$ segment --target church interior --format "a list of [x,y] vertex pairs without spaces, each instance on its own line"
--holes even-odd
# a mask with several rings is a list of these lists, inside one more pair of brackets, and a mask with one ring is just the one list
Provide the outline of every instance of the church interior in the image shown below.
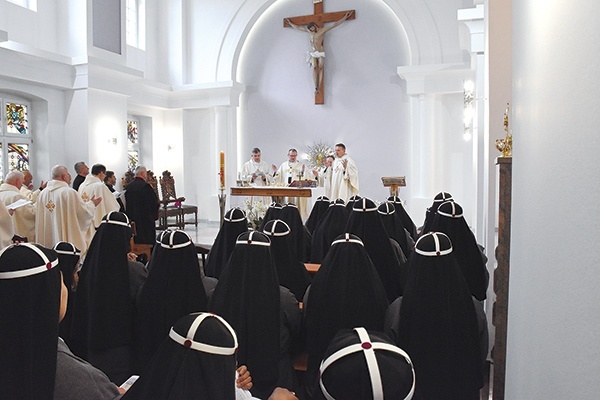
[[[54,164],[71,167],[78,161],[103,164],[120,178],[131,166],[144,165],[158,176],[166,169],[172,173],[178,194],[197,207],[198,230],[191,225],[197,240],[211,245],[220,220],[219,195],[226,195],[225,209],[244,205],[243,198],[230,195],[241,169],[257,146],[268,165],[285,162],[289,148],[298,149],[298,158],[306,162],[313,147],[343,143],[360,171],[360,195],[381,202],[390,194],[381,177],[404,176],[407,184],[398,191],[412,219],[420,226],[435,194],[443,191],[452,193],[488,259],[490,279],[486,304],[491,343],[495,343],[492,313],[500,216],[502,212],[497,141],[512,137],[512,216],[504,249],[509,248],[508,302],[504,399],[597,398],[600,388],[594,372],[600,370],[596,332],[600,327],[597,257],[594,250],[600,238],[599,121],[595,95],[600,85],[600,46],[596,38],[600,8],[596,1],[563,2],[532,0],[210,0],[0,0],[0,96],[3,111],[8,103],[27,107],[27,133],[10,132],[2,112],[0,167],[2,177],[15,166],[14,144],[24,151],[35,182],[46,181]],[[310,54],[310,33],[286,26],[286,19],[313,14],[318,6],[326,13],[354,14],[324,35],[324,53],[317,58]],[[324,63],[319,99],[315,94],[312,58]]]

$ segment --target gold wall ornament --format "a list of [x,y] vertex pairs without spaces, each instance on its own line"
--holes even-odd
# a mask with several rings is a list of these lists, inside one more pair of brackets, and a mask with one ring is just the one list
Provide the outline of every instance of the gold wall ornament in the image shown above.
[[504,115],[503,122],[505,134],[505,139],[496,139],[496,148],[502,153],[502,157],[512,157],[512,135],[509,131],[509,102],[507,105]]

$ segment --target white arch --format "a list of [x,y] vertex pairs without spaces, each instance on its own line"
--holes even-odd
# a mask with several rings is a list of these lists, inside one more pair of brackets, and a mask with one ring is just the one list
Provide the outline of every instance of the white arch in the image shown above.
[[[431,64],[437,64],[443,62],[442,47],[439,33],[432,14],[424,0],[381,0],[391,8],[405,31],[408,39],[410,50],[410,65]],[[245,41],[251,28],[262,14],[273,4],[276,0],[243,0],[230,20],[220,45],[216,61],[216,81],[236,81],[238,60]]]

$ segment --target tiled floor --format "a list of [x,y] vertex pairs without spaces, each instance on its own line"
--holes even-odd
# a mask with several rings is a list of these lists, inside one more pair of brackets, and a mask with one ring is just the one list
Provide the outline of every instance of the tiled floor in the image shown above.
[[185,232],[189,234],[195,244],[199,244],[205,246],[212,246],[213,242],[216,237],[220,227],[219,222],[215,221],[199,220],[198,223],[198,228],[191,224],[185,226]]

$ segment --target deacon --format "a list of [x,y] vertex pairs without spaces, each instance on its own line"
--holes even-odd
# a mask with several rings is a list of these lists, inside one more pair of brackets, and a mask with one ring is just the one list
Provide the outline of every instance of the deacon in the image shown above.
[[119,211],[120,206],[112,193],[103,181],[106,175],[106,167],[101,164],[96,164],[92,166],[91,173],[87,175],[84,181],[80,186],[78,192],[84,202],[88,202],[93,197],[101,198],[104,200],[95,208],[93,220],[93,224],[90,225],[87,241],[90,242],[93,235],[105,215],[113,211]]
[[332,167],[333,168],[331,182],[331,195],[330,199],[334,199],[342,198],[346,203],[351,196],[358,195],[359,189],[359,185],[358,170],[354,162],[346,153],[346,146],[342,143],[335,144],[335,150],[336,158]]
[[[36,210],[33,204],[29,203],[15,209],[12,217],[13,221],[14,234],[22,237],[26,237],[29,242],[35,242],[35,218]],[[16,170],[8,173],[5,178],[5,182],[0,185],[0,200],[4,205],[8,206],[19,200],[27,201],[27,198],[20,192],[20,188],[23,186],[24,176],[22,172]]]
[[71,176],[66,167],[62,165],[55,165],[51,171],[51,178],[46,187],[40,194],[36,203],[36,241],[46,247],[52,248],[55,244],[61,241],[70,242],[84,254],[88,246],[86,239],[86,233],[92,223],[95,207],[101,202],[102,198],[91,197],[89,202],[84,202],[75,190],[70,187]]

